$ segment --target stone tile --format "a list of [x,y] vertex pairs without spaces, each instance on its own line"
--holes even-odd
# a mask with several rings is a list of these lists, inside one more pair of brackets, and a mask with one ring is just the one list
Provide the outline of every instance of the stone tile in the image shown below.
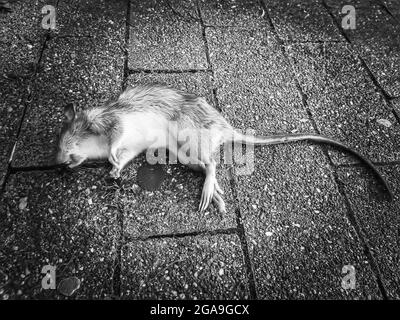
[[[287,51],[293,63],[299,83],[307,97],[308,105],[318,127],[322,134],[336,139],[353,148],[374,161],[382,162],[398,160],[400,156],[400,127],[389,107],[374,86],[358,59],[352,55],[349,48],[341,44],[330,44],[325,46],[319,45],[293,45],[287,47]],[[348,163],[358,161],[354,158],[350,158],[329,150],[332,160],[337,164]]]
[[168,86],[194,94],[198,96],[205,97],[208,102],[212,105],[213,99],[213,94],[212,90],[213,86],[213,80],[210,72],[184,73],[145,73],[136,73],[129,76],[127,80],[127,85],[133,86],[139,84],[159,84]]
[[214,230],[235,227],[235,206],[226,169],[222,166],[217,167],[217,179],[225,193],[223,197],[226,204],[227,213],[220,215],[212,204],[206,212],[200,213],[198,209],[204,178],[203,174],[196,173],[181,165],[163,165],[162,167],[166,174],[165,180],[157,191],[147,191],[137,187],[136,174],[138,167],[147,163],[143,154],[135,160],[125,171],[122,176],[124,183],[134,186],[134,191],[126,195],[127,199],[125,207],[125,219],[124,230],[128,238],[135,237],[146,237],[155,235],[193,232]]
[[245,299],[249,297],[247,280],[239,240],[236,235],[216,235],[212,236],[185,237],[177,239],[171,238],[134,242],[124,246],[121,288],[122,298],[145,299]]
[[99,38],[95,39],[83,37],[68,37],[64,38],[56,38],[50,41],[42,58],[43,64],[43,71],[37,79],[32,93],[33,101],[27,112],[13,162],[13,166],[53,165],[58,137],[58,131],[61,127],[63,119],[63,106],[69,102],[75,103],[78,108],[86,108],[103,102],[120,91],[123,77],[123,67],[124,57],[122,52],[115,46],[109,44],[107,39]]
[[279,133],[312,132],[312,127],[302,106],[301,99],[293,80],[291,68],[283,56],[277,43],[266,36],[265,32],[260,30],[239,30],[215,29],[207,28],[206,33],[210,49],[210,57],[215,70],[215,83],[219,103],[223,114],[234,127],[244,132],[248,129],[254,129],[256,134],[267,135]]
[[[352,30],[345,30],[345,32],[353,44],[355,50],[365,61],[371,71],[377,79],[379,83],[386,91],[391,96],[400,96],[400,79],[399,75],[400,71],[400,27],[397,19],[388,14],[378,2],[372,3],[363,3],[363,6],[355,6],[356,10],[356,29]],[[337,3],[331,3],[331,11],[340,24],[343,17],[338,9],[342,6]]]
[[[129,204],[126,210],[127,214],[126,221],[126,232],[129,236],[138,237],[144,237],[159,234],[166,234],[227,228],[235,226],[234,202],[227,173],[227,168],[222,162],[217,168],[218,179],[222,188],[225,192],[224,198],[227,205],[227,214],[221,215],[212,207],[205,213],[198,213],[198,207],[204,178],[202,174],[193,172],[184,166],[171,164],[162,165],[167,174],[166,179],[158,191],[152,192],[141,190],[137,193],[129,196]],[[211,104],[212,100],[211,76],[207,73],[163,74],[147,74],[143,73],[131,75],[127,81],[127,85],[156,83],[166,85],[205,97]],[[136,179],[135,174],[139,166],[146,163],[145,155],[141,155],[127,170],[125,180],[135,183]]]
[[112,279],[116,254],[116,242],[119,236],[119,231],[117,217],[118,189],[106,182],[104,169],[82,169],[78,171],[66,173],[54,172],[32,172],[20,173],[10,176],[0,207],[2,223],[0,229],[1,250],[0,258],[1,282],[6,285],[2,288],[1,297],[13,299],[40,298],[59,299],[63,297],[55,290],[42,290],[41,281],[44,276],[41,272],[43,266],[51,265],[56,267],[56,282],[71,276],[76,276],[82,281],[81,287],[74,296],[78,298],[100,298],[112,294]]
[[126,4],[122,1],[108,2],[103,1],[97,2],[94,9],[91,2],[84,0],[76,0],[71,2],[59,1],[57,10],[56,30],[51,32],[50,40],[43,54],[41,72],[35,80],[32,90],[32,103],[29,107],[22,128],[20,141],[18,141],[15,157],[13,162],[13,166],[32,166],[53,164],[58,132],[63,118],[62,111],[64,105],[71,101],[83,109],[118,93],[121,87],[123,74],[125,35],[125,28]]
[[379,168],[391,185],[395,198],[394,202],[389,202],[382,199],[376,191],[378,187],[375,179],[369,174],[358,168],[343,168],[339,170],[339,178],[343,182],[346,193],[361,229],[380,270],[382,280],[390,299],[400,299],[400,268],[399,261],[400,257],[398,249],[400,245],[399,241],[400,209],[400,199],[399,195],[400,189],[400,166],[395,166],[385,166]]
[[267,0],[269,1],[264,1],[278,34],[281,39],[292,42],[321,41],[346,41],[333,23],[331,18],[324,8],[318,0],[297,0],[293,1],[285,0]]
[[[9,13],[5,13],[1,14],[0,24],[4,32],[1,39],[8,44],[12,44],[18,47],[18,41],[22,41],[21,43],[25,42],[33,44],[36,40],[45,34],[46,32],[42,27],[41,23],[44,16],[41,11],[45,5],[51,5],[55,6],[56,2],[55,0],[51,0],[47,1],[41,0],[32,1],[28,3],[20,0],[16,0],[9,4],[13,10]],[[31,50],[29,47],[26,54]]]
[[59,0],[57,10],[57,19],[56,30],[53,31],[53,36],[57,36],[61,37],[68,36],[87,36],[95,38],[105,38],[111,45],[120,46],[121,51],[126,50],[122,44],[125,37],[125,31],[127,11],[127,1],[121,0],[110,1],[106,0],[93,1],[87,0]]
[[397,98],[393,100],[392,99],[391,103],[393,107],[395,112],[396,112],[398,119],[400,119],[400,98]]
[[384,4],[391,14],[398,20],[400,19],[400,4],[398,1],[394,0],[380,0],[382,4]]
[[[338,192],[330,167],[322,153],[311,146],[299,145],[293,148],[285,147],[277,147],[272,150],[258,150],[255,155],[255,171],[250,175],[244,175],[236,177],[241,212],[248,240],[250,256],[255,274],[258,299],[382,299],[375,278],[356,233],[346,217],[346,209],[343,198]],[[353,265],[356,271],[356,289],[343,289],[341,284],[343,279],[342,268],[347,265]]]
[[378,2],[379,0],[378,1],[374,0],[324,0],[324,1],[327,5],[329,7],[336,9],[338,13],[342,11],[340,10],[346,5],[353,5],[356,9],[361,9],[363,10],[373,8],[377,8],[381,7]]
[[35,69],[35,65],[40,53],[45,36],[45,30],[41,28],[41,8],[46,4],[51,4],[52,2],[39,1],[26,3],[23,1],[14,1],[11,3],[12,13],[1,14],[0,23],[0,27],[2,31],[0,38],[0,55],[1,59],[0,70],[0,85],[1,89],[0,98],[0,183],[1,186],[6,173],[8,163],[16,137],[25,106],[27,103],[29,93],[28,88]]
[[153,0],[145,1],[133,2],[131,7],[130,32],[129,68],[134,69],[204,69],[208,67],[206,59],[205,47],[203,39],[201,26],[197,16],[197,10],[193,1],[179,2],[181,1],[160,1]]
[[264,27],[267,23],[259,0],[220,0],[216,1],[208,0],[201,0],[199,3],[203,21],[207,25],[222,27],[234,27],[250,29]]
[[16,81],[12,80],[8,81],[3,78],[0,81],[0,86],[2,87],[2,91],[0,94],[0,166],[0,186],[3,185],[7,170],[10,157],[12,153],[13,147],[16,141],[19,125],[23,115],[23,113],[28,95],[26,88],[27,88],[27,81],[24,81],[24,85],[21,85],[21,81]]

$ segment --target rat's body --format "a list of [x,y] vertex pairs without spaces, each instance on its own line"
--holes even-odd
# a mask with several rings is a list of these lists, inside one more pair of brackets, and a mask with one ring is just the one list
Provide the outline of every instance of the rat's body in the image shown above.
[[[372,168],[388,188],[387,184],[370,161],[364,158],[358,153],[331,139],[315,135],[283,135],[261,138],[243,135],[234,130],[230,124],[212,107],[204,99],[168,87],[155,85],[147,85],[130,88],[123,92],[116,101],[109,102],[103,106],[86,110],[76,114],[72,105],[67,106],[65,112],[67,120],[61,136],[57,158],[57,162],[66,164],[71,167],[75,167],[87,159],[108,159],[113,166],[111,175],[116,178],[120,176],[120,172],[128,162],[147,149],[166,148],[183,163],[187,164],[191,169],[204,171],[206,177],[204,184],[199,209],[205,211],[212,199],[221,211],[225,211],[225,204],[221,197],[222,191],[216,179],[216,163],[213,156],[221,144],[228,142],[255,144],[277,144],[303,140],[321,142],[341,147],[355,155]],[[192,139],[187,140],[188,136]]]

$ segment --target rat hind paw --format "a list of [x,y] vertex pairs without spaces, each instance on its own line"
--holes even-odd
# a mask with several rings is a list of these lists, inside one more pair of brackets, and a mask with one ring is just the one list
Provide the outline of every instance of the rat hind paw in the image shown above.
[[212,200],[214,204],[214,205],[217,209],[220,214],[225,214],[226,212],[226,206],[224,201],[221,196],[220,196],[218,192],[214,191],[213,197]]

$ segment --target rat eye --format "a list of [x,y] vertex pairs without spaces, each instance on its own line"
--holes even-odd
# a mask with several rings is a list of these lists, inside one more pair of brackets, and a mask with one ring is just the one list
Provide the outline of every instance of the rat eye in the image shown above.
[[73,162],[78,162],[78,157],[76,155],[72,154],[71,153],[70,158],[72,161]]

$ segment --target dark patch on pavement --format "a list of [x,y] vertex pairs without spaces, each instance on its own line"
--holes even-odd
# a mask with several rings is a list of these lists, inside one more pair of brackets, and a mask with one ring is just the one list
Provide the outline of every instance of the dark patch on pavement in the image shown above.
[[153,191],[158,190],[165,178],[165,174],[164,170],[162,166],[157,164],[155,165],[145,165],[147,164],[140,166],[137,171],[137,177],[139,186],[140,186],[144,189],[149,191]]

